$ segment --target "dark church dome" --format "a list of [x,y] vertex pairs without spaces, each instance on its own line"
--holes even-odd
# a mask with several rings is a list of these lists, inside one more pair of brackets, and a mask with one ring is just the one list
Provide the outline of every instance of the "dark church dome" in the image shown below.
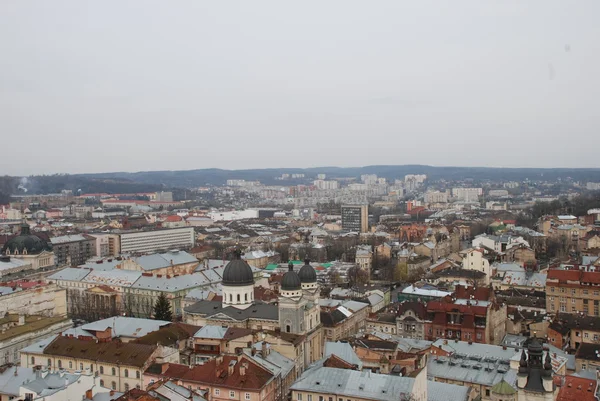
[[3,254],[19,255],[26,254],[33,255],[42,253],[44,251],[51,251],[52,247],[45,241],[39,237],[30,233],[30,228],[28,224],[25,223],[21,225],[21,233],[17,236],[12,238],[6,242],[2,250]]
[[310,265],[310,263],[309,259],[305,259],[305,265],[303,265],[298,274],[299,277],[302,283],[316,283],[317,281],[317,277],[315,269]]
[[293,265],[290,261],[288,273],[287,271],[283,277],[281,286],[282,290],[289,291],[295,291],[301,289],[301,281],[299,276],[293,269]]
[[227,286],[245,286],[254,284],[254,279],[252,270],[246,261],[241,260],[241,251],[237,250],[234,253],[234,258],[226,266],[223,273],[222,285]]

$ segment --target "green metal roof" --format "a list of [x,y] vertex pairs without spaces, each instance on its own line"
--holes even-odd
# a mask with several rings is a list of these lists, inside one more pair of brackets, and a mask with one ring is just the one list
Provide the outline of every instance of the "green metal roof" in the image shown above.
[[516,393],[517,391],[507,382],[503,379],[491,388],[491,392],[500,395],[511,395]]
[[265,267],[265,270],[274,270],[279,266],[276,264],[270,264]]

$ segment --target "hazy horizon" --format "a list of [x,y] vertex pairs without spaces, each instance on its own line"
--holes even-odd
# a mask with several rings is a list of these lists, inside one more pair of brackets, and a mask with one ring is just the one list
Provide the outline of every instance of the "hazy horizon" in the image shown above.
[[375,3],[344,1],[288,3],[275,1],[229,2],[92,1],[58,0],[43,3],[23,0],[4,4],[0,19],[0,125],[4,146],[2,175],[159,171],[213,168],[230,169],[344,167],[415,164],[436,166],[534,168],[597,168],[600,118],[598,111],[600,56],[600,25],[596,23],[600,2],[589,0],[573,3],[556,0],[517,1],[401,2],[387,0]]

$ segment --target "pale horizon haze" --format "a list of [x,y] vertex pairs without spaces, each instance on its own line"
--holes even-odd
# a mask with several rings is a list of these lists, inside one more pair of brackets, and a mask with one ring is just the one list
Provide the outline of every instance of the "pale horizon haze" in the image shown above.
[[600,167],[597,155],[600,144],[600,43],[599,0],[571,2],[557,0],[451,1],[238,1],[37,1],[3,1],[0,14],[0,129],[3,145],[1,174],[14,175],[221,168],[230,169],[417,164],[440,166],[539,167]]

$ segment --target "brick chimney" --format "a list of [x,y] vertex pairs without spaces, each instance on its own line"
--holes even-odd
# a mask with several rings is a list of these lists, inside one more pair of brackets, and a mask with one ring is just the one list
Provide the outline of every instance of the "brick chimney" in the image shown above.
[[93,398],[93,396],[92,389],[90,389],[86,391],[85,395],[86,399],[92,400]]

